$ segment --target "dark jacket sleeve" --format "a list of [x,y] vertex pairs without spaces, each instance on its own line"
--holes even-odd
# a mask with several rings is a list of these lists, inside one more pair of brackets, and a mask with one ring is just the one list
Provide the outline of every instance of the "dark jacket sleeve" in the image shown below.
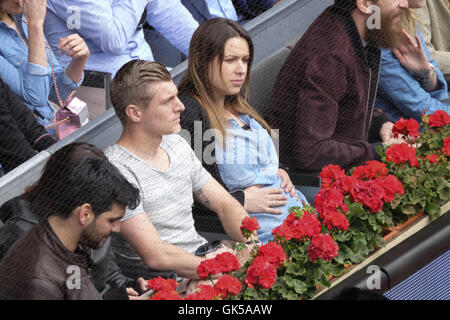
[[[300,53],[302,48],[297,46],[291,53],[276,80],[272,94],[271,109],[269,116],[269,124],[274,128],[279,128],[280,142],[280,161],[291,169],[298,169],[304,171],[319,171],[325,166],[331,163],[340,165],[345,168],[350,168],[357,163],[361,163],[374,158],[372,146],[364,139],[356,139],[345,142],[336,140],[335,133],[338,128],[338,115],[340,104],[345,105],[346,93],[347,82],[347,72],[345,64],[338,55],[319,55],[311,58],[308,64],[297,63],[303,58]],[[306,68],[303,72],[298,68]]]
[[12,170],[39,152],[47,148],[56,142],[47,132],[45,128],[38,122],[34,115],[10,89],[4,82],[0,80],[0,162],[5,172]]

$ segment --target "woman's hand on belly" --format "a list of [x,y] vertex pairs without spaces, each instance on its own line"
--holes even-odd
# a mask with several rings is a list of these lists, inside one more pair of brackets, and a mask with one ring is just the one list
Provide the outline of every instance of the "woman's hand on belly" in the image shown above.
[[[283,190],[279,188],[264,188],[260,185],[247,187],[244,191],[245,197],[244,208],[250,213],[257,213],[264,212],[274,214],[281,214],[284,212],[281,210],[274,209],[274,208],[283,206],[287,204],[288,197],[283,194]],[[296,197],[298,195],[295,192]]]
[[289,176],[287,172],[283,169],[279,168],[277,172],[277,173],[280,177],[282,181],[281,185],[281,189],[282,187],[287,195],[288,193],[291,197],[295,197],[298,202],[298,196],[296,190],[296,189]]

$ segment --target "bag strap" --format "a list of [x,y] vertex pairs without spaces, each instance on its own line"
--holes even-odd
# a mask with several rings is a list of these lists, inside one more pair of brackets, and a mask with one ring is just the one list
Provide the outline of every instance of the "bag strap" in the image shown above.
[[[44,39],[44,43],[49,55],[50,59],[50,63],[52,74],[52,78],[55,91],[58,101],[60,108],[64,108],[65,106],[62,100],[59,89],[57,84],[55,71],[54,68],[54,63],[53,54],[51,48],[48,43],[46,39]],[[48,128],[56,127],[61,124],[64,123],[68,122],[70,120],[68,117],[60,121],[56,121],[49,125],[45,126],[45,129],[50,129]],[[22,21],[26,24],[27,24],[27,20],[25,16],[22,15]],[[71,91],[73,92],[69,95],[68,100],[72,97],[75,92],[76,91]]]

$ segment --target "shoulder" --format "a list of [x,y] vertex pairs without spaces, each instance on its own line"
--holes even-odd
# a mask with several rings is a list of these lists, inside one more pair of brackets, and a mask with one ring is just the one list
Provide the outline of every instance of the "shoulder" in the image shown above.
[[190,150],[191,149],[189,145],[183,137],[178,134],[172,134],[163,136],[161,144],[161,146],[170,148],[178,152],[184,151],[189,149]]

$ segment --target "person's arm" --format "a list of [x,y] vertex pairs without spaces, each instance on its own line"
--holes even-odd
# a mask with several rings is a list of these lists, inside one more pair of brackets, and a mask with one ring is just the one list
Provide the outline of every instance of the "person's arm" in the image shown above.
[[440,85],[434,65],[431,65],[425,49],[426,46],[423,44],[419,34],[415,34],[415,42],[404,29],[402,33],[404,41],[404,44],[398,48],[394,48],[392,51],[395,56],[404,68],[405,68],[417,78],[423,79],[419,81],[419,82],[424,90],[428,92],[434,91],[439,89]]
[[46,0],[24,0],[22,5],[23,13],[27,20],[28,30],[28,62],[47,67],[47,60],[43,27],[45,18],[46,10]]
[[[49,82],[50,68],[48,68],[43,29],[43,23],[45,16],[45,0],[33,1],[28,0],[23,3],[24,16],[27,20],[28,28],[28,47],[27,52],[17,52],[18,55],[23,54],[28,56],[25,72],[13,65],[7,60],[0,55],[0,72],[3,79],[20,98],[25,102],[35,106],[42,106],[47,104],[50,89]],[[25,24],[21,21],[17,22]]]
[[180,0],[173,0],[169,1],[165,0],[151,0],[147,6],[147,23],[162,35],[173,45],[187,56],[189,53],[189,47],[191,38],[195,30],[198,28],[199,24],[182,4]]
[[438,110],[443,110],[450,113],[450,105],[439,101],[448,97],[447,86],[440,71],[436,68],[436,74],[439,74],[439,84],[442,88],[432,92],[427,92],[406,68],[402,67],[402,61],[397,60],[395,52],[383,51],[382,58],[382,66],[380,72],[380,76],[379,85],[389,97],[394,105],[404,114],[419,121],[421,120],[421,115],[426,108],[428,115]]
[[238,201],[231,196],[215,179],[211,178],[202,188],[194,193],[194,197],[211,210],[217,213],[224,229],[229,237],[233,240],[239,242],[246,242],[245,238],[241,235],[240,227],[243,219],[248,216],[248,214]]
[[64,300],[64,294],[59,286],[54,283],[49,281],[45,279],[37,278],[33,278],[30,282],[30,286],[28,291],[23,298],[26,300]]
[[203,259],[187,252],[176,246],[163,241],[160,237],[156,229],[148,218],[146,214],[142,213],[126,220],[122,224],[120,233],[124,238],[133,248],[147,266],[152,269],[161,270],[174,270],[179,276],[191,279],[199,279],[196,270],[199,264]]
[[6,172],[10,171],[35,155],[40,151],[47,148],[57,142],[47,132],[43,126],[38,122],[34,115],[23,103],[18,96],[13,93],[5,83],[0,80],[0,162]]
[[74,33],[60,40],[58,47],[61,51],[61,54],[65,54],[73,59],[71,61],[66,69],[66,74],[74,83],[78,83],[83,77],[84,68],[90,53],[89,49],[83,39],[76,33]]
[[66,9],[70,6],[75,6],[80,8],[80,15],[82,18],[81,27],[77,32],[85,39],[90,39],[92,43],[96,43],[103,52],[113,55],[120,55],[129,45],[130,40],[135,36],[137,27],[148,1],[144,0],[99,1],[85,0],[48,0],[48,8],[56,15],[65,21],[70,18],[71,12]]

